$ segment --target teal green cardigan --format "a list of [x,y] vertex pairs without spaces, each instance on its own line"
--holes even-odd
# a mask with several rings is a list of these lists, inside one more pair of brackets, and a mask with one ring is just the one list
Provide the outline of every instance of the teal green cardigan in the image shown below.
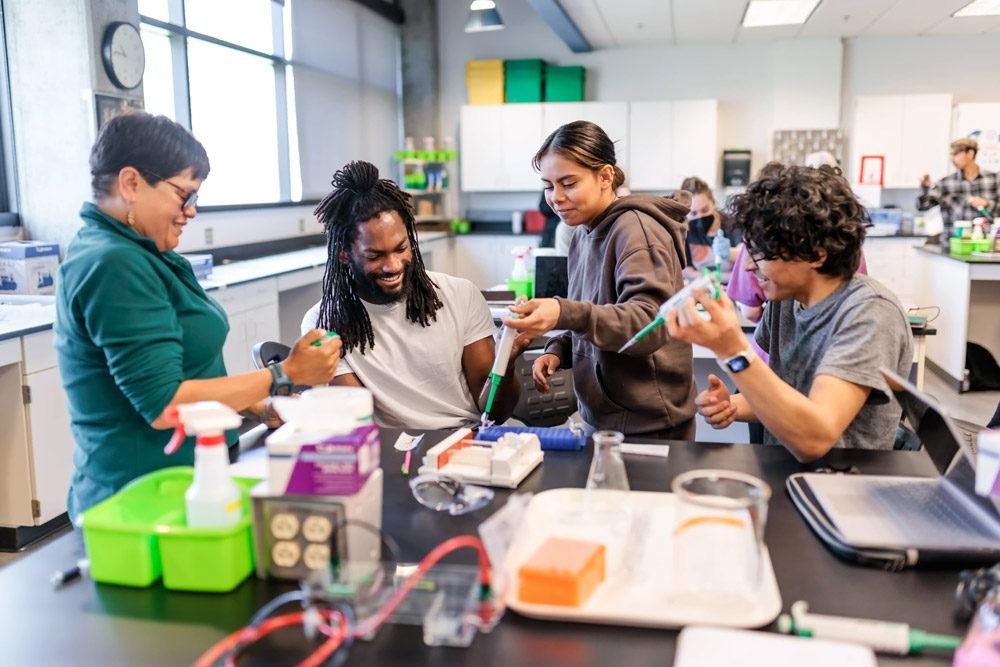
[[[108,497],[134,478],[167,466],[193,464],[193,446],[189,440],[173,457],[162,452],[172,431],[153,429],[149,424],[161,414],[184,380],[225,377],[222,349],[229,327],[224,311],[199,285],[188,262],[174,251],[160,252],[154,243],[101,211],[94,204],[85,203],[80,212],[84,225],[71,242],[59,272],[55,342],[61,376],[68,398],[74,442],[74,473],[68,499],[69,516],[75,521],[80,512]],[[228,442],[236,442],[236,432],[230,432]]]

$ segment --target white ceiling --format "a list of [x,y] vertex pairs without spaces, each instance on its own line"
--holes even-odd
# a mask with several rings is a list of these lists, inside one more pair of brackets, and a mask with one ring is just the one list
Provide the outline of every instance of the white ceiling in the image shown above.
[[652,44],[685,44],[699,42],[734,42],[760,39],[793,38],[952,34],[1000,33],[1000,16],[955,18],[950,15],[971,0],[822,0],[804,25],[755,28],[742,28],[741,23],[747,0],[561,0],[562,6],[595,49]]

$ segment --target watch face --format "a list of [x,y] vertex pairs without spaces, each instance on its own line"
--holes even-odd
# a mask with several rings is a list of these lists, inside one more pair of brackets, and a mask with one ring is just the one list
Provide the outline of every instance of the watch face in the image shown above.
[[745,356],[739,355],[726,361],[727,365],[733,373],[737,373],[743,371],[750,365],[750,360]]
[[145,57],[143,45],[139,31],[131,24],[119,22],[111,25],[105,32],[102,54],[103,63],[109,77],[114,84],[120,88],[129,89],[135,88],[141,83],[145,66]]

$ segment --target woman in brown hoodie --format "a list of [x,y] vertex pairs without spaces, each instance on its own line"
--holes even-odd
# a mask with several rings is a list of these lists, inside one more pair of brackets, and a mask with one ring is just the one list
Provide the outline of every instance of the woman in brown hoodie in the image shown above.
[[591,427],[663,439],[694,440],[693,367],[691,345],[669,337],[665,327],[658,328],[621,355],[616,352],[632,335],[655,318],[659,305],[682,288],[689,197],[672,198],[636,195],[617,198],[614,191],[625,181],[625,175],[617,165],[613,143],[599,126],[582,120],[562,126],[546,139],[532,161],[542,178],[547,202],[565,223],[575,229],[568,257],[569,298],[535,299],[510,309],[521,319],[504,321],[508,326],[537,336],[554,329],[566,332],[551,339],[533,367],[534,383],[541,392],[549,391],[548,378],[559,368],[572,367],[581,415]]

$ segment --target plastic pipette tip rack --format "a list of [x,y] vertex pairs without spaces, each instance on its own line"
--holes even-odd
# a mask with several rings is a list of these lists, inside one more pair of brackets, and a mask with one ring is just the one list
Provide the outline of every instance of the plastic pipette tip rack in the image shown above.
[[478,440],[495,441],[508,433],[531,433],[538,437],[543,451],[578,451],[583,449],[586,439],[584,435],[570,429],[553,427],[548,428],[536,427],[502,426],[490,426],[480,430],[477,435]]

